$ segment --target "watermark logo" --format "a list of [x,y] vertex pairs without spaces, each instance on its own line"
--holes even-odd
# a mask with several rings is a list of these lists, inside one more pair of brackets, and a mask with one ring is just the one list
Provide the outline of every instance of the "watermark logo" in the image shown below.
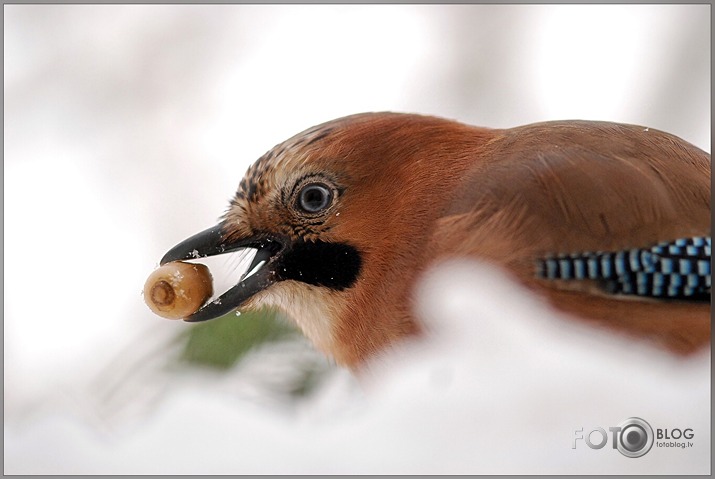
[[[656,443],[657,447],[674,448],[679,448],[683,449],[693,447],[693,442],[688,440],[694,438],[694,432],[692,428],[679,429],[678,427],[673,429],[657,429],[656,437],[657,441]],[[680,439],[686,439],[689,441],[680,441]]]
[[654,435],[653,430],[649,423],[641,418],[633,417],[624,421],[617,427],[618,431],[614,434],[618,434],[617,445],[617,450],[626,457],[635,458],[643,456],[652,448],[654,440]]
[[[649,423],[642,419],[636,417],[632,417],[627,419],[617,426],[607,428],[611,434],[611,447],[618,450],[623,455],[630,458],[636,458],[644,455],[649,452],[653,445],[655,436],[652,428]],[[587,446],[593,449],[602,449],[609,441],[609,435],[604,428],[597,427],[585,434],[583,428],[576,429],[572,448],[576,449],[579,440],[583,440]]]
[[608,428],[608,433],[603,427],[597,427],[585,433],[583,427],[575,430],[572,449],[576,449],[578,444],[583,443],[592,449],[602,449],[610,443],[612,449],[616,449],[623,455],[630,458],[636,458],[641,457],[648,453],[654,445],[659,448],[678,448],[683,449],[693,447],[694,432],[692,428],[682,428],[658,429],[654,430],[648,422],[638,417],[630,417],[616,426]]

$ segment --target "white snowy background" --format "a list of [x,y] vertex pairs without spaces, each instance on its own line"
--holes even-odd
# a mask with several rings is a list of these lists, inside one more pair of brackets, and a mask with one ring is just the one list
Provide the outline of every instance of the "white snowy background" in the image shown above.
[[[349,6],[4,5],[4,469],[6,474],[163,473],[710,473],[710,353],[679,361],[641,344],[572,325],[493,270],[464,261],[434,272],[425,282],[419,311],[435,333],[425,343],[409,344],[382,361],[361,381],[334,367],[315,395],[293,404],[267,398],[260,385],[289,373],[288,364],[317,357],[307,346],[295,343],[260,350],[227,374],[163,374],[157,364],[178,331],[192,326],[162,320],[149,313],[140,294],[145,278],[169,246],[215,223],[248,165],[276,143],[314,124],[351,113],[388,110],[433,114],[483,126],[507,127],[551,119],[612,120],[666,130],[710,152],[710,6],[353,5]],[[656,428],[693,428],[693,449],[654,449],[642,458],[628,459],[611,449],[572,448],[575,429],[615,426],[630,416],[641,416]]]

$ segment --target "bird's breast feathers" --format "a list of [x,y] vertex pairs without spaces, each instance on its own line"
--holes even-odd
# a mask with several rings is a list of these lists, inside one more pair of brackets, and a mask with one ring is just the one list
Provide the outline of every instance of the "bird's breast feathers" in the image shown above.
[[248,309],[257,309],[263,307],[279,310],[293,320],[303,333],[321,351],[329,355],[333,354],[335,350],[336,336],[335,328],[339,321],[344,305],[339,292],[332,291],[322,287],[311,285],[297,281],[288,280],[276,284],[252,297],[244,306]]

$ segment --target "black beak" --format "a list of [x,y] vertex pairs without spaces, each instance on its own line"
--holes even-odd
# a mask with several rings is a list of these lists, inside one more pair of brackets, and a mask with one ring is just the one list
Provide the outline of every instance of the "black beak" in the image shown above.
[[227,253],[246,248],[256,248],[257,252],[245,275],[239,283],[214,300],[206,304],[193,314],[183,320],[190,322],[196,322],[208,320],[220,317],[238,308],[248,299],[277,281],[275,267],[277,259],[284,248],[283,242],[275,238],[263,236],[255,236],[228,241],[225,234],[223,222],[215,226],[190,237],[169,250],[160,261],[161,265],[173,261],[195,259]]

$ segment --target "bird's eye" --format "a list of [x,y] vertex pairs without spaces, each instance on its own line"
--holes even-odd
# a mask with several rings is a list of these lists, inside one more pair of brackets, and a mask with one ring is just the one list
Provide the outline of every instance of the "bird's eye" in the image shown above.
[[298,202],[301,209],[308,213],[318,213],[326,209],[331,205],[333,193],[326,185],[318,183],[311,183],[302,188],[299,194]]

